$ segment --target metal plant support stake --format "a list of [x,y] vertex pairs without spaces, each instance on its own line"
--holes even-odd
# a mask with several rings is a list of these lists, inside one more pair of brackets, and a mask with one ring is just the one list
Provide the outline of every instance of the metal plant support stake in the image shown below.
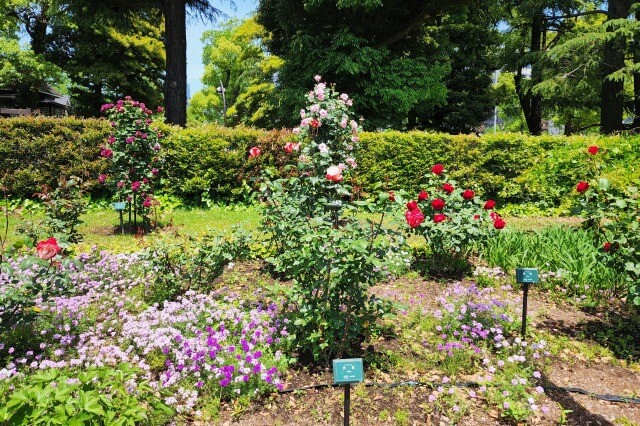
[[516,282],[522,284],[523,288],[523,297],[522,320],[522,324],[521,335],[523,340],[526,339],[527,311],[528,295],[529,285],[539,282],[538,274],[538,270],[534,268],[516,268]]
[[363,362],[361,358],[353,358],[351,359],[333,359],[333,374],[334,384],[339,385],[344,385],[344,426],[349,426],[350,408],[350,385],[353,383],[359,383],[364,381]]

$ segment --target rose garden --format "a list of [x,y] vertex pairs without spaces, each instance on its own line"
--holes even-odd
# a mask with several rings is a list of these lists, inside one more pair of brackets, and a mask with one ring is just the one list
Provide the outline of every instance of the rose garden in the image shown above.
[[[304,95],[299,126],[278,135],[246,136],[242,144],[219,143],[217,159],[206,166],[212,173],[200,200],[209,209],[195,208],[180,199],[203,182],[188,170],[196,167],[193,135],[163,124],[161,109],[153,111],[130,97],[102,107],[107,118],[104,138],[85,155],[92,163],[90,176],[70,172],[38,193],[39,203],[12,194],[20,174],[3,176],[3,224],[0,234],[0,424],[250,424],[340,424],[343,420],[342,388],[332,386],[331,363],[334,359],[363,358],[364,382],[353,385],[351,423],[356,424],[638,424],[640,420],[640,317],[640,212],[638,203],[637,140],[586,139],[573,145],[564,170],[539,171],[530,163],[538,186],[526,184],[520,202],[505,202],[521,179],[483,180],[481,167],[449,162],[451,155],[398,156],[392,163],[371,161],[359,118],[352,115],[352,99],[316,75],[312,91]],[[531,287],[527,333],[521,334],[522,290],[514,271],[521,267],[537,269],[540,281]],[[555,214],[525,202],[537,192],[564,198]],[[409,167],[412,160],[423,164],[405,187],[389,178],[395,168]],[[620,159],[630,151],[634,170],[619,180]],[[124,224],[121,229],[113,203],[123,203]],[[230,196],[216,205],[215,190]],[[495,167],[518,167],[513,159]],[[593,382],[599,374],[608,382]]]

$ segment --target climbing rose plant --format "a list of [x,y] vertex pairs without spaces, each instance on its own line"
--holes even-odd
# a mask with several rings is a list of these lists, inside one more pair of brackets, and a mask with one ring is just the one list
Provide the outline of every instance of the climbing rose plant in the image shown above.
[[[111,184],[115,186],[115,196],[117,201],[126,201],[132,206],[135,213],[146,219],[150,208],[154,203],[153,195],[160,167],[159,152],[161,148],[159,141],[163,135],[151,127],[154,119],[154,112],[147,108],[145,104],[134,100],[128,96],[123,100],[119,100],[114,104],[104,104],[100,110],[106,113],[112,128],[112,133],[108,136],[106,144],[101,147],[100,155],[110,162],[109,173],[98,176],[98,181],[103,184]],[[162,113],[162,107],[158,107],[157,112]]]
[[[351,195],[351,174],[357,166],[356,157],[359,125],[351,116],[351,100],[347,94],[340,94],[316,77],[314,89],[306,95],[307,107],[300,110],[301,123],[292,132],[297,135],[297,142],[289,142],[281,148],[290,158],[290,163],[283,171],[265,170],[261,191],[266,202],[263,226],[265,233],[270,236],[272,254],[267,260],[277,272],[293,280],[293,286],[285,289],[291,342],[298,353],[328,362],[331,358],[354,356],[359,352],[360,345],[375,329],[377,319],[390,312],[391,305],[368,293],[369,287],[388,274],[402,261],[401,248],[404,241],[401,233],[382,227],[384,215],[391,212],[392,205],[386,192],[370,200],[354,202]],[[356,218],[354,213],[361,208],[379,215],[379,219],[366,221]],[[248,155],[255,159],[260,150],[252,149]]]

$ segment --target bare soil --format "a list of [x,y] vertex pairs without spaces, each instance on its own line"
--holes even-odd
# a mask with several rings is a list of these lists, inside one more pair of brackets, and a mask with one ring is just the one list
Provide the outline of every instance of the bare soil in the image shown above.
[[[580,347],[599,347],[589,337],[593,330],[606,330],[612,315],[626,315],[623,305],[609,306],[604,309],[586,311],[570,304],[562,304],[552,301],[546,294],[531,290],[528,313],[530,332],[545,331],[566,339],[567,344],[553,360],[542,380],[544,387],[577,387],[594,394],[640,398],[640,369],[637,362],[639,358],[624,360],[611,356],[599,356],[599,352],[579,350]],[[455,422],[438,411],[428,400],[431,389],[424,386],[367,386],[360,384],[351,388],[350,425],[499,425],[510,424],[501,419],[499,412],[488,407],[481,398],[468,400],[468,407],[460,420]],[[268,425],[332,425],[343,424],[343,388],[324,387],[272,394],[242,410],[230,405],[224,406],[216,424],[257,426]],[[539,425],[567,424],[580,426],[599,425],[640,425],[640,404],[603,401],[592,396],[558,390],[548,390],[539,403],[550,408],[546,414],[541,413],[524,424]],[[435,309],[435,299],[446,291],[447,284],[418,278],[401,279],[379,285],[374,290],[378,295],[429,311]],[[287,390],[303,387],[332,383],[332,376],[329,368],[299,367],[290,370],[285,378]],[[372,370],[366,372],[365,383],[391,384],[402,381],[414,380],[428,383],[434,372],[424,371],[403,372],[401,368],[395,368],[390,371]],[[398,349],[398,342],[388,339],[379,346],[376,342],[375,350]],[[514,303],[521,303],[519,288],[511,291]],[[243,275],[254,266],[239,265]],[[246,288],[248,283],[241,279],[237,284]],[[578,341],[582,346],[572,345]]]

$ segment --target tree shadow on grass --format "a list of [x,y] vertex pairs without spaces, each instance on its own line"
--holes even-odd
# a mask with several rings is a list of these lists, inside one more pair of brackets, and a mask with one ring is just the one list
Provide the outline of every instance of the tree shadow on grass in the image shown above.
[[580,330],[578,334],[578,338],[588,339],[596,342],[612,351],[617,358],[636,362],[640,361],[640,330],[640,313],[617,309],[615,310],[605,310],[599,320],[592,320],[579,323]]

